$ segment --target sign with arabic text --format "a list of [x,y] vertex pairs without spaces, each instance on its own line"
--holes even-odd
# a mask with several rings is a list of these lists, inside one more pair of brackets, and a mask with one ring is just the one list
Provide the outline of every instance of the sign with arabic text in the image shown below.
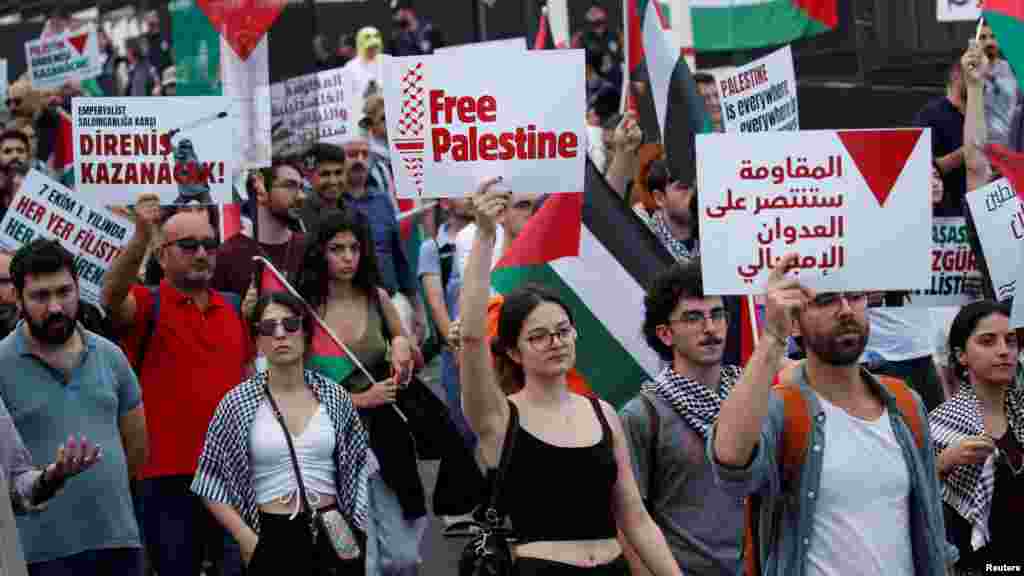
[[1024,208],[1010,181],[1006,177],[967,193],[966,202],[971,216],[995,295],[997,300],[1004,301],[1014,296],[1017,279],[1018,263],[1024,250]]
[[31,169],[0,222],[0,247],[13,251],[38,238],[55,239],[74,256],[74,264],[78,276],[81,299],[101,307],[100,294],[105,274],[135,232],[132,222],[94,204],[86,202],[84,198],[38,171]]
[[299,154],[318,142],[342,145],[356,128],[355,118],[363,115],[352,108],[354,102],[347,89],[351,82],[351,69],[336,68],[331,70],[296,77],[271,85],[270,90],[274,151],[279,155]]
[[702,260],[703,284],[708,294],[762,294],[768,275],[786,253],[799,253],[799,268],[792,272],[804,285],[818,290],[839,291],[928,289],[932,280],[928,259],[932,246],[929,197],[920,191],[928,187],[931,168],[930,131],[915,129],[779,132],[751,134],[701,134],[697,136],[699,221],[701,252],[716,255]]

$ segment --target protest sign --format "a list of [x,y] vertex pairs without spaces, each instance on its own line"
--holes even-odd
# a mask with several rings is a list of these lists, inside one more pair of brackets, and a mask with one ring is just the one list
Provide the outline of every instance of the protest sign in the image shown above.
[[931,284],[928,289],[911,292],[910,305],[931,307],[942,306],[961,306],[976,299],[964,291],[965,280],[979,276],[977,259],[970,246],[968,228],[965,217],[935,217],[932,222],[932,248],[929,260],[931,274]]
[[783,255],[794,251],[802,257],[794,274],[807,286],[821,290],[904,290],[929,289],[931,279],[929,256],[931,249],[929,196],[921,192],[931,173],[930,134],[927,129],[885,129],[879,130],[772,132],[757,134],[697,134],[699,221],[701,252],[715,256],[702,259],[704,289],[710,294],[753,294],[762,293],[768,277]]
[[433,54],[449,54],[468,49],[477,50],[483,49],[488,50],[509,50],[515,52],[526,52],[528,48],[525,37],[518,37],[514,38],[479,42],[453,46],[441,47],[434,50]]
[[326,71],[297,77],[271,85],[271,108],[273,131],[273,145],[276,153],[285,155],[300,153],[316,142],[342,144],[355,127],[354,111],[349,108],[352,102],[348,95],[349,77],[351,73],[342,67]]
[[762,132],[784,130],[799,130],[797,90],[791,49],[788,45],[768,55],[727,73],[716,75],[721,100],[723,124],[726,132]]
[[6,104],[9,85],[7,71],[7,59],[0,59],[0,109],[6,109],[7,105]]
[[981,254],[985,261],[996,299],[1002,301],[1014,296],[1017,277],[1017,266],[1022,253],[1021,249],[1024,238],[1024,208],[1009,179],[1003,178],[970,192],[966,196],[967,205],[977,233]]
[[74,263],[78,276],[81,298],[100,307],[100,292],[105,274],[135,232],[133,223],[92,202],[84,202],[83,197],[37,171],[31,169],[0,223],[0,246],[13,251],[38,238],[55,239],[74,255]]
[[584,55],[582,50],[562,50],[518,53],[511,50],[461,50],[453,54],[388,59],[385,64],[383,85],[391,153],[397,167],[396,183],[399,197],[451,197],[471,194],[483,178],[501,176],[513,190],[540,194],[583,190],[585,153],[585,104]]
[[937,0],[937,9],[936,14],[938,22],[963,21],[977,21],[981,16],[983,0]]
[[102,66],[97,33],[95,27],[89,26],[85,28],[66,32],[59,35],[35,40],[25,43],[25,50],[31,84],[36,89],[58,88],[69,82],[88,80],[99,76],[102,71]]
[[75,162],[75,178],[78,193],[100,205],[132,204],[140,192],[158,193],[163,204],[195,200],[205,203],[231,203],[235,148],[235,118],[231,114],[232,99],[224,97],[129,97],[125,98],[75,98],[72,105],[73,139]]

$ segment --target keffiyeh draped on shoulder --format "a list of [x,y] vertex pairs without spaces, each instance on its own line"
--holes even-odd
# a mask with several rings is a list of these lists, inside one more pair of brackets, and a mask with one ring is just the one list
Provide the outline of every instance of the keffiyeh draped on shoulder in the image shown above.
[[[971,545],[975,551],[991,540],[988,526],[995,481],[996,451],[982,464],[955,467],[941,484],[942,500],[972,525]],[[937,455],[949,446],[954,446],[967,437],[984,434],[984,422],[980,404],[973,387],[965,384],[956,395],[935,409],[929,416],[929,424],[935,450]],[[1005,407],[1008,424],[1008,433],[1013,433],[1019,442],[1024,444],[1024,389],[1015,382],[1006,395]]]
[[738,366],[721,366],[721,381],[717,393],[698,381],[680,375],[670,366],[666,366],[653,381],[645,382],[642,387],[643,391],[656,396],[665,402],[705,440],[712,425],[718,416],[722,403],[740,378],[741,370]]

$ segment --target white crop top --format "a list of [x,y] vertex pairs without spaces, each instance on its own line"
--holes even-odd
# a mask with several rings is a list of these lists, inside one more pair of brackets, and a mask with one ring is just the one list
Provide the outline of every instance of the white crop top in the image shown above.
[[[276,499],[283,503],[295,502],[292,518],[302,509],[299,502],[299,490],[284,432],[274,415],[269,403],[266,399],[258,409],[249,437],[254,492],[257,504],[265,504]],[[333,425],[323,406],[320,404],[305,430],[298,436],[293,436],[292,440],[311,507],[317,508],[320,500],[319,495],[335,495],[337,491],[333,456],[336,444],[336,438]]]

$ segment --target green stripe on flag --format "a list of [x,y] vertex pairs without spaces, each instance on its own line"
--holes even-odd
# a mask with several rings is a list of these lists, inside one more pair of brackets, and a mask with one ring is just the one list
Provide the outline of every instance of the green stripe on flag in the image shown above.
[[344,357],[332,356],[312,356],[309,361],[309,368],[322,374],[338,384],[343,383],[356,369],[353,363]]
[[604,400],[618,408],[635,395],[641,383],[650,377],[640,365],[574,291],[548,264],[540,265],[498,269],[493,271],[491,278],[492,284],[498,292],[504,294],[529,282],[541,284],[557,293],[571,310],[580,335],[576,350],[576,368],[586,379],[592,390]]
[[772,0],[774,1],[753,4],[712,7],[691,6],[694,46],[697,51],[725,51],[785,44],[802,37],[816,35],[830,30],[825,24],[810,17],[791,0]]
[[172,18],[172,33],[175,58],[175,69],[177,80],[177,96],[214,96],[223,94],[219,80],[221,36],[194,0],[174,0],[168,5]]
[[985,10],[982,15],[991,28],[999,43],[999,48],[1015,72],[1019,84],[1024,90],[1024,22],[1010,15],[992,10]]

